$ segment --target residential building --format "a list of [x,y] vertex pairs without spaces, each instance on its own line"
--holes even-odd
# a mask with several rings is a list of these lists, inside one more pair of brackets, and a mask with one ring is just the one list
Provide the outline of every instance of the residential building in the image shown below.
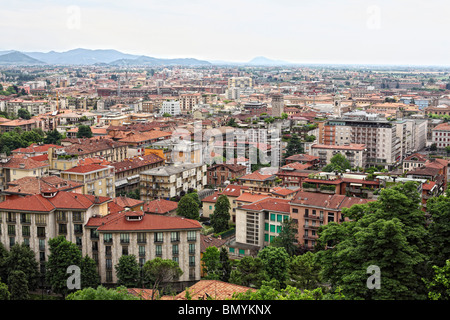
[[242,89],[247,88],[251,88],[253,87],[252,78],[250,77],[232,77],[228,79],[228,88],[237,88],[237,87]]
[[247,204],[238,207],[236,211],[236,240],[228,244],[230,258],[253,255],[265,246],[270,245],[271,241],[280,233],[283,221],[290,217],[290,200],[274,198],[268,196],[260,200]]
[[172,115],[170,116],[175,116],[181,114],[181,110],[180,103],[179,101],[171,100],[167,101],[165,101],[163,102],[160,110],[160,114],[164,114],[166,113]]
[[332,157],[339,153],[341,154],[349,161],[352,168],[358,168],[356,167],[366,168],[367,156],[366,144],[348,144],[338,145],[332,145],[314,144],[311,146],[311,150],[312,156],[318,157],[320,165],[323,166],[329,164]]
[[231,164],[224,163],[220,164],[215,164],[207,168],[207,184],[213,186],[225,186],[226,182],[230,183],[230,181],[236,180],[236,179],[245,175],[247,171],[247,167],[242,165],[236,164]]
[[97,263],[102,283],[110,284],[117,283],[116,265],[122,255],[134,255],[140,266],[157,257],[164,259],[170,259],[177,262],[183,273],[177,282],[188,284],[200,280],[200,254],[201,250],[200,243],[200,231],[202,227],[198,221],[176,216],[169,216],[154,214],[146,214],[142,211],[124,211],[114,214],[105,216],[91,217],[85,226],[87,242],[86,248],[87,254],[95,259]]
[[61,172],[61,178],[84,184],[83,194],[88,194],[113,198],[115,197],[115,184],[114,167],[105,165],[91,164],[87,165],[80,165]]
[[176,211],[178,207],[178,202],[162,199],[155,199],[155,200],[145,203],[143,211],[146,213],[151,214],[156,214],[174,216],[176,215]]
[[89,235],[84,228],[91,216],[102,216],[108,213],[107,203],[111,201],[111,198],[87,195],[71,192],[50,190],[42,193],[8,199],[0,203],[0,241],[8,251],[15,243],[24,243],[30,247],[40,265],[40,271],[44,273],[46,263],[50,254],[48,243],[50,239],[62,235],[69,241],[76,244],[81,250],[83,256],[87,254],[90,248],[88,239]]
[[206,171],[207,166],[203,164],[182,164],[178,165],[168,165],[159,167],[144,171],[140,173],[140,186],[141,200],[148,201],[158,198],[169,199],[176,196],[182,196],[190,190],[202,190],[207,183]]
[[450,146],[450,124],[446,122],[439,124],[432,129],[432,143],[435,144],[438,149],[444,149],[448,146]]
[[139,188],[140,174],[143,171],[164,165],[164,159],[160,157],[155,154],[147,154],[149,155],[137,156],[126,159],[122,161],[116,162],[109,164],[114,168],[115,182],[115,186],[116,194],[122,193],[126,193]]
[[238,178],[237,179],[238,183],[249,188],[249,190],[257,192],[264,192],[269,193],[271,188],[275,186],[275,181],[277,178],[275,174],[267,173],[269,174],[264,174],[259,171],[255,171],[255,172],[247,174]]
[[290,218],[294,220],[298,226],[297,241],[301,245],[306,249],[311,250],[315,247],[318,236],[318,228],[331,222],[340,223],[349,218],[344,218],[341,213],[343,208],[349,208],[355,204],[364,204],[372,200],[365,199],[354,197],[350,197],[343,195],[318,193],[299,191],[290,202]]

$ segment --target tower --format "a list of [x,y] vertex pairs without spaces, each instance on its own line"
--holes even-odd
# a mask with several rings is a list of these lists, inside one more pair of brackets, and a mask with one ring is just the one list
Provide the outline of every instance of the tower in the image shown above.
[[282,94],[280,93],[275,93],[273,94],[272,95],[271,103],[272,109],[272,117],[281,117],[281,116],[284,111],[284,99]]
[[341,97],[339,92],[336,92],[333,98],[333,112],[335,116],[340,117],[341,117]]

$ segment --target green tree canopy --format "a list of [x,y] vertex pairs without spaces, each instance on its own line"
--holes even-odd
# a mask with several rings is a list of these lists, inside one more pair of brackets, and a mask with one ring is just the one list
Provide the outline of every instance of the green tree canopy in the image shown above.
[[163,259],[158,257],[153,259],[146,262],[143,267],[143,275],[146,281],[148,281],[152,287],[153,291],[152,298],[154,300],[156,291],[163,285],[178,279],[183,273],[178,264],[178,263],[170,259]]
[[348,169],[350,170],[351,169],[351,165],[350,163],[345,156],[340,153],[338,153],[332,157],[329,164],[322,168],[323,171],[328,172],[332,172],[337,171],[342,173],[343,172]]
[[306,289],[311,290],[319,287],[322,281],[321,280],[320,273],[321,269],[320,264],[316,258],[315,254],[309,251],[301,255],[293,256],[289,259],[288,269],[289,279],[287,283],[297,288],[302,289]]
[[119,259],[119,263],[115,266],[118,280],[117,283],[119,286],[132,287],[137,287],[140,279],[140,268],[135,255],[122,255]]
[[289,255],[283,247],[278,247],[268,246],[259,251],[257,256],[260,258],[263,263],[265,271],[266,271],[270,279],[278,281],[281,286],[283,286],[288,278],[288,269]]
[[21,271],[25,275],[25,279],[30,290],[33,290],[37,288],[39,277],[38,262],[36,261],[35,254],[29,247],[23,243],[21,244],[16,244],[11,248],[8,256],[6,260],[6,264],[8,275],[15,271]]
[[[324,280],[330,282],[333,288],[340,287],[347,298],[352,299],[393,299],[397,300],[406,299],[423,299],[425,295],[425,288],[421,280],[426,274],[425,263],[427,258],[425,241],[427,234],[425,227],[425,216],[420,207],[420,197],[417,191],[417,185],[413,182],[407,182],[382,191],[377,201],[343,210],[344,215],[356,219],[341,224],[331,223],[319,229],[319,235],[318,246],[324,249],[316,253],[322,268],[322,275]],[[377,266],[381,273],[381,289],[371,289],[367,286],[368,270],[369,266]]]
[[27,109],[21,108],[19,108],[17,113],[18,117],[23,119],[27,120],[31,119],[31,115],[29,111]]
[[300,154],[304,152],[303,146],[301,141],[297,134],[293,133],[287,144],[286,151],[285,155],[284,156],[285,158],[289,157],[293,155]]
[[67,272],[68,267],[73,265],[80,266],[82,259],[82,255],[80,250],[77,245],[65,239],[64,235],[48,240],[50,253],[46,267],[46,280],[52,288],[53,291],[60,294],[65,297],[69,291],[67,284],[67,280],[69,276]]
[[177,212],[178,215],[183,216],[189,219],[193,219],[197,220],[200,218],[199,213],[199,207],[197,203],[194,199],[193,197],[188,194],[187,194],[182,197],[178,203]]
[[287,218],[283,221],[281,225],[281,230],[278,235],[274,238],[270,244],[272,246],[283,247],[290,256],[294,255],[298,251],[299,247],[296,243],[298,242],[297,238],[298,226],[296,222],[292,219]]
[[230,203],[228,197],[223,194],[218,197],[216,202],[214,211],[210,218],[211,224],[213,228],[215,233],[219,233],[227,230],[229,225],[230,215],[229,210],[230,212]]
[[205,279],[216,279],[214,280],[220,279],[221,273],[220,253],[218,248],[214,246],[209,246],[211,247],[207,247],[201,259],[203,266],[202,264]]
[[266,270],[264,263],[261,258],[255,257],[245,256],[237,262],[236,268],[232,270],[229,281],[232,283],[245,286],[258,288],[261,287],[263,281],[270,279]]
[[99,286],[95,289],[91,287],[80,290],[74,292],[67,295],[66,300],[127,300],[139,300],[139,298],[133,295],[129,294],[127,288],[123,286],[120,286],[116,288],[112,288],[108,289],[103,286]]
[[77,138],[90,138],[93,136],[92,131],[90,127],[91,126],[85,125],[81,125],[78,127]]
[[86,256],[82,259],[80,268],[81,270],[81,288],[85,288],[89,287],[96,288],[100,285],[100,277],[97,270],[97,266],[95,260],[91,258],[87,255],[84,255]]

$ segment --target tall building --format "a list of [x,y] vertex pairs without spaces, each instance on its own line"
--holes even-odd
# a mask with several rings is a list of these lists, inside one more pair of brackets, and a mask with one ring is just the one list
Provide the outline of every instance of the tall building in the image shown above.
[[250,77],[232,77],[228,79],[228,88],[238,87],[241,88],[251,88],[253,87],[252,78]]
[[164,101],[161,107],[160,113],[162,114],[167,113],[173,116],[181,114],[181,110],[180,103],[179,101],[171,100],[167,101]]
[[358,118],[341,118],[330,120],[324,125],[323,140],[323,144],[328,145],[336,145],[340,146],[348,144],[365,144],[367,151],[367,159],[366,164],[370,166],[382,165],[387,168],[391,167],[401,160],[402,145],[402,141],[397,134],[397,127],[396,123],[383,119],[365,116]]
[[271,106],[272,104],[272,117],[281,117],[281,116],[284,111],[284,100],[283,95],[279,93],[276,93],[272,95]]

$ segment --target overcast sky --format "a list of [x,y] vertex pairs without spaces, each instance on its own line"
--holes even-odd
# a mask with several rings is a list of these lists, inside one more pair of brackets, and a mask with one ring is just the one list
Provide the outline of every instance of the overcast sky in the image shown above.
[[79,1],[53,0],[19,0],[3,5],[0,14],[0,29],[2,33],[0,50],[39,51],[64,51],[77,48],[100,49],[114,49],[127,53],[169,58],[180,57],[190,57],[209,60],[246,61],[258,56],[300,63],[348,63],[450,65],[450,43],[448,36],[450,29],[450,2],[445,0],[271,0],[191,0],[187,1],[175,0],[158,1],[148,0],[83,0]]

